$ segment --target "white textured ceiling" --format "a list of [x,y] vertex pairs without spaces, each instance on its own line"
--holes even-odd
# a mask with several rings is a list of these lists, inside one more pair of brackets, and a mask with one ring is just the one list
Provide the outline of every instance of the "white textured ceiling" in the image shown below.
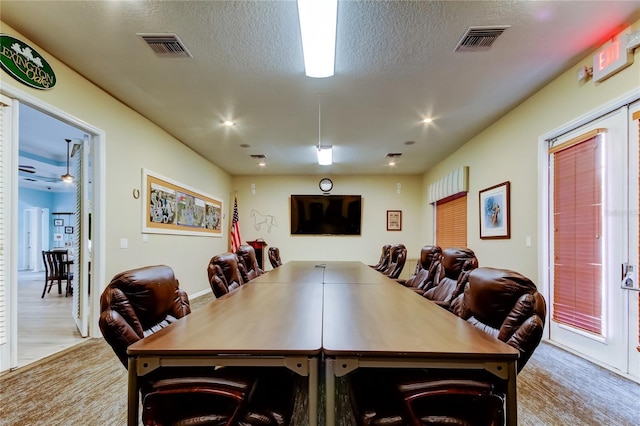
[[[38,45],[232,175],[263,174],[421,174],[593,50],[640,17],[640,2],[622,1],[339,1],[335,76],[321,80],[305,77],[296,1],[1,1],[0,18]],[[487,52],[453,52],[458,42],[469,26],[511,25]],[[176,32],[194,57],[189,59],[158,58],[136,33]],[[321,143],[334,145],[334,166],[317,166],[314,145],[318,144],[318,98],[322,106]],[[403,153],[394,169],[386,164],[385,155],[391,152]],[[268,166],[260,171],[251,154],[266,154]],[[225,118],[237,121],[235,128],[224,128],[221,123]],[[432,116],[435,122],[426,126],[419,122],[424,116]]]

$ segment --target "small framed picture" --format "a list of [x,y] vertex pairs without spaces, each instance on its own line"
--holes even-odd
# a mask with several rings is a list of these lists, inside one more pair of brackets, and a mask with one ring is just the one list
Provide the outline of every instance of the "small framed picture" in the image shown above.
[[63,241],[63,234],[59,233],[54,233],[53,236],[54,241]]
[[64,219],[54,219],[54,226],[64,226]]
[[66,226],[65,229],[65,234],[73,234],[74,230],[74,227],[70,226]]
[[483,190],[479,192],[480,230],[480,239],[510,239],[510,182],[507,181]]
[[387,210],[387,231],[402,231],[402,210]]

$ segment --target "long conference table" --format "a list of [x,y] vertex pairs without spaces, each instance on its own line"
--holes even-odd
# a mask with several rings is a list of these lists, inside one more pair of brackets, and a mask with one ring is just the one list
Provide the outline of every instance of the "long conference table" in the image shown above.
[[318,421],[319,362],[324,359],[326,403],[325,425],[335,426],[335,380],[359,368],[377,367],[398,368],[467,368],[484,369],[507,381],[506,410],[507,425],[517,426],[516,363],[519,354],[517,350],[479,330],[467,322],[360,262],[336,261],[324,262],[292,261],[268,272],[224,296],[212,301],[166,328],[130,346],[128,350],[128,426],[138,425],[139,407],[138,378],[158,368],[170,366],[285,366],[300,375],[308,377],[308,397],[309,425],[316,426]]

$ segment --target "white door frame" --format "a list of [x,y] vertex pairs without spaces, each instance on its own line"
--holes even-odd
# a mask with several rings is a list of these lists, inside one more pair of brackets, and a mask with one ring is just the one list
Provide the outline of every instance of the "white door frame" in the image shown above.
[[[99,298],[101,290],[96,284],[105,281],[106,191],[106,135],[104,131],[90,124],[13,86],[5,85],[0,89],[0,93],[16,101],[13,106],[17,109],[17,103],[23,103],[33,107],[92,136],[94,144],[94,148],[92,152],[92,213],[93,236],[92,241],[92,281],[95,290],[90,294],[89,306],[89,319],[88,329],[90,338],[102,336],[98,327],[99,309]],[[17,256],[9,254],[9,261],[7,266],[11,266],[10,282],[8,282],[8,293],[12,299],[16,299],[17,289]],[[12,165],[9,169],[17,176],[18,164],[18,138],[15,137],[12,145],[13,155]],[[6,225],[11,229],[18,229],[17,202],[14,202],[15,208],[12,214],[7,219]],[[17,354],[17,330],[8,336],[13,352]],[[13,237],[9,253],[17,253],[17,238]],[[12,194],[8,194],[6,198],[17,200],[17,179]],[[17,365],[17,355],[13,355],[11,362],[11,369]],[[17,306],[16,300],[7,301]],[[17,134],[17,124],[14,130]],[[14,318],[10,323],[15,324]]]
[[[540,288],[547,300],[551,301],[551,292],[550,273],[552,266],[549,261],[550,247],[550,221],[548,216],[549,208],[548,192],[549,184],[549,174],[548,141],[560,137],[597,119],[626,106],[640,99],[640,88],[638,88],[601,106],[556,129],[550,131],[538,137],[538,163],[539,167],[538,186],[538,194],[539,206],[538,217],[539,247],[539,270]],[[619,371],[606,364],[583,354],[578,354],[591,361],[635,380],[639,380],[639,378],[631,376],[626,372]],[[551,319],[548,317],[545,324],[545,337],[549,340]],[[551,309],[547,309],[549,317]]]

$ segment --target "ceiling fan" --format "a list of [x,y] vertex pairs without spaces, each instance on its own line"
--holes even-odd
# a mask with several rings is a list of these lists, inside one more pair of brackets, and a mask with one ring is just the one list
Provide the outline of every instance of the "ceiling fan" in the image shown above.
[[23,164],[18,166],[19,173],[21,172],[20,176],[24,179],[33,182],[42,181],[40,182],[54,183],[60,181],[60,178],[53,176],[45,176],[36,174],[37,171],[35,166]]

